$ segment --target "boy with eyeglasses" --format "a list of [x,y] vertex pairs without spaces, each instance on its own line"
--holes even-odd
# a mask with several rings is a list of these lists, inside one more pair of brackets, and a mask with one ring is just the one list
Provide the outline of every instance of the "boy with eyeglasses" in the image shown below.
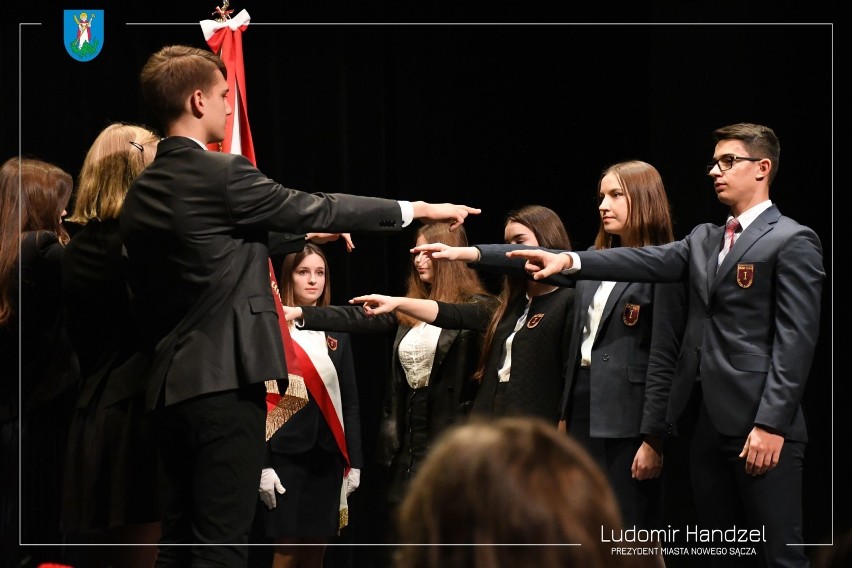
[[[676,369],[667,418],[671,433],[678,418],[698,414],[690,444],[690,467],[699,523],[693,541],[716,534],[739,534],[737,530],[760,531],[757,546],[759,562],[766,566],[809,566],[803,545],[802,510],[802,477],[807,431],[801,403],[818,338],[822,286],[825,275],[821,244],[816,232],[786,216],[769,199],[769,189],[779,167],[780,144],[773,130],[760,124],[738,123],[715,130],[716,149],[708,168],[719,201],[726,205],[739,228],[729,230],[725,240],[724,225],[700,224],[684,239],[666,245],[558,254],[539,250],[517,250],[506,256],[527,259],[526,269],[537,279],[549,278],[567,285],[575,279],[689,282],[688,320]],[[713,556],[710,563],[727,566],[733,560],[724,556]]]

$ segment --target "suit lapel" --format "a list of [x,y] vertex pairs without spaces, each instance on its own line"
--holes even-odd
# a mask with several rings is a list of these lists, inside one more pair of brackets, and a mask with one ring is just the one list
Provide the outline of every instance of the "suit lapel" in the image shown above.
[[449,350],[451,345],[458,335],[461,330],[442,329],[439,336],[431,374],[434,375],[441,366],[445,357]]
[[579,291],[579,300],[576,302],[582,315],[582,319],[584,319],[593,300],[594,295],[600,285],[600,281],[578,281],[575,289]]
[[712,290],[717,275],[718,257],[722,247],[724,234],[724,226],[718,226],[710,230],[710,235],[705,242],[705,248],[707,259],[706,271],[707,277],[707,289]]
[[778,209],[773,205],[757,217],[740,235],[718,269],[711,281],[710,292],[711,294],[715,291],[722,279],[722,275],[729,271],[731,267],[738,263],[743,256],[755,243],[772,229],[773,225],[781,215]]
[[602,314],[594,342],[596,343],[600,335],[600,331],[608,322],[616,306],[621,304],[620,299],[629,284],[628,282],[616,282],[609,295]]

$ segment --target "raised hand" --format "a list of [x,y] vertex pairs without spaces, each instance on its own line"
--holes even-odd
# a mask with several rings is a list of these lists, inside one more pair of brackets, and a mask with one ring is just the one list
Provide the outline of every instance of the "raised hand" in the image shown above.
[[434,260],[459,260],[469,262],[475,262],[479,257],[479,252],[477,248],[473,247],[453,247],[440,243],[431,243],[417,246],[409,250],[412,254],[424,253],[430,258]]
[[325,244],[343,238],[346,246],[347,252],[351,252],[355,247],[350,233],[306,233],[306,239],[316,244]]
[[292,321],[303,317],[303,315],[301,307],[294,307],[284,305],[286,306],[282,306],[285,318],[285,321]]
[[573,260],[570,255],[554,253],[538,249],[523,249],[510,251],[506,253],[507,257],[514,258],[522,258],[526,259],[525,270],[536,280],[540,280],[560,272],[573,266]]
[[450,230],[453,230],[462,224],[468,215],[477,215],[481,213],[481,209],[471,207],[464,205],[458,205],[449,203],[435,204],[420,201],[416,201],[411,203],[414,209],[414,218],[418,219],[425,223],[445,222],[450,223]]
[[392,312],[397,308],[400,302],[400,298],[396,297],[377,294],[369,294],[356,297],[349,300],[349,303],[355,305],[361,305],[365,315],[372,316]]

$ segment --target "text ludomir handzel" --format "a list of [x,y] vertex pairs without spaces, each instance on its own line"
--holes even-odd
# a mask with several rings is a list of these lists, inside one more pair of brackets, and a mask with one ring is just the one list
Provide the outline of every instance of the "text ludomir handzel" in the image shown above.
[[733,526],[727,529],[702,529],[697,525],[687,525],[682,529],[669,526],[664,529],[637,529],[634,524],[633,528],[619,529],[607,529],[601,525],[601,542],[628,543],[673,543],[682,538],[688,543],[753,543],[766,542],[765,527],[761,525],[760,529],[746,529]]

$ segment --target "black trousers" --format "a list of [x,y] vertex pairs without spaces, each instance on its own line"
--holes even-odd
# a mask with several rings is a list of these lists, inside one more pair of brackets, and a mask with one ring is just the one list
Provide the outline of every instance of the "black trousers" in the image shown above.
[[569,434],[582,444],[603,469],[609,480],[621,510],[625,529],[633,528],[654,529],[662,527],[662,483],[660,478],[645,480],[633,479],[631,471],[633,460],[643,440],[640,436],[625,438],[592,438],[590,432],[591,406],[591,377],[589,368],[581,366],[575,378],[572,395],[568,427]]
[[247,544],[256,505],[265,448],[265,389],[262,383],[235,390],[205,395],[154,411],[153,424],[161,462],[160,484],[162,519],[162,527],[157,566],[204,567],[245,567],[248,559]]
[[775,468],[760,476],[751,476],[745,472],[745,459],[738,457],[745,443],[745,437],[730,437],[719,434],[713,425],[702,400],[695,430],[690,445],[690,466],[694,496],[701,530],[730,529],[765,530],[766,543],[734,543],[721,545],[756,547],[758,555],[737,560],[729,556],[710,557],[721,566],[807,567],[809,562],[803,546],[802,505],[802,490],[805,443],[785,441],[778,464]]

